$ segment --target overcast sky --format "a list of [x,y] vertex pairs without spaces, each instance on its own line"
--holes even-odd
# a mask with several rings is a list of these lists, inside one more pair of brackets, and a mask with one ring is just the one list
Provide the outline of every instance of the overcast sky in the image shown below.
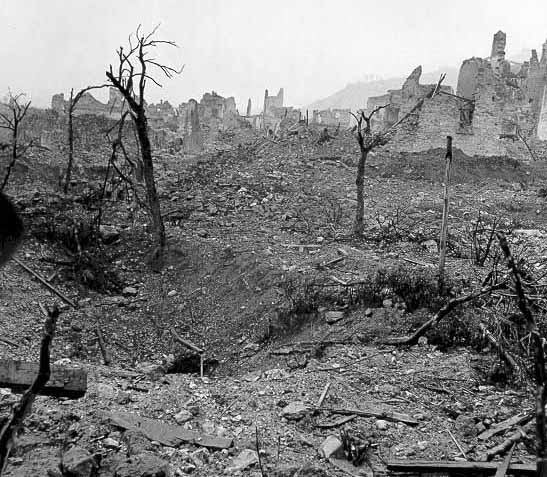
[[185,65],[183,75],[164,81],[164,89],[150,87],[147,100],[155,102],[163,98],[176,105],[193,97],[199,99],[205,91],[214,90],[224,96],[235,96],[240,112],[245,110],[247,98],[252,97],[253,109],[261,104],[265,87],[275,94],[281,86],[285,88],[286,104],[300,106],[329,95],[351,82],[359,81],[371,73],[382,77],[405,76],[419,63],[428,72],[447,65],[458,67],[463,59],[473,56],[489,56],[492,34],[501,29],[508,34],[507,54],[520,54],[523,48],[540,48],[547,37],[547,2],[543,0],[459,0],[448,2],[432,0],[94,0],[0,0],[0,96],[9,90],[29,93],[35,106],[48,107],[52,94],[104,82],[106,66],[115,60],[114,51],[141,22],[147,31],[160,22],[159,37],[175,41],[181,48],[163,48],[159,55],[165,62],[176,66]]

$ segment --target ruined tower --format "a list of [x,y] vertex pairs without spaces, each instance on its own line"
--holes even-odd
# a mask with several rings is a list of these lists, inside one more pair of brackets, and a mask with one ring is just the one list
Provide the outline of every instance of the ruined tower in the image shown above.
[[492,48],[490,58],[492,68],[495,74],[499,75],[503,75],[509,67],[509,66],[505,59],[506,34],[500,30],[494,35],[492,44]]
[[248,101],[246,113],[246,116],[251,116],[251,109],[252,105],[251,100],[249,97]]

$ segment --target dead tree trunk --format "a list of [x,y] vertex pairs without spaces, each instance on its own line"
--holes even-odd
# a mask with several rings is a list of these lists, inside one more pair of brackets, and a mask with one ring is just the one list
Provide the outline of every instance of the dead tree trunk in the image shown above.
[[531,335],[534,349],[534,365],[536,385],[536,439],[537,477],[547,477],[547,446],[546,425],[545,406],[547,401],[546,390],[546,379],[545,358],[543,344],[543,340],[534,317],[531,311],[523,288],[519,270],[509,248],[505,235],[498,233],[497,236],[502,250],[508,263],[508,268],[512,271],[517,297],[517,304],[526,322]]
[[75,105],[73,95],[73,88],[71,91],[70,101],[68,111],[68,157],[67,166],[64,184],[64,194],[67,194],[69,186],[71,179],[71,174],[73,165],[74,145],[73,122],[73,113]]
[[366,162],[369,150],[365,147],[361,145],[360,154],[356,177],[356,187],[357,199],[356,214],[354,224],[354,234],[357,236],[361,236],[364,231],[364,179]]
[[150,141],[148,133],[147,119],[143,110],[133,116],[141,149],[141,154],[143,166],[143,172],[147,194],[148,203],[153,224],[154,231],[156,238],[156,246],[160,249],[154,251],[155,258],[159,258],[166,244],[165,231],[164,224],[161,215],[161,210],[155,182],[152,152]]

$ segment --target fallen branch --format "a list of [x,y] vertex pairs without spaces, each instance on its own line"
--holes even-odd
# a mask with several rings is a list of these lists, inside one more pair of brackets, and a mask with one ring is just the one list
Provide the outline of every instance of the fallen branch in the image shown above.
[[106,366],[110,365],[112,361],[111,355],[105,343],[100,327],[97,325],[95,329],[95,333],[96,333],[100,350],[103,357],[103,361]]
[[429,320],[425,323],[411,336],[389,339],[383,342],[384,344],[397,345],[412,345],[417,343],[419,338],[425,334],[425,332],[438,323],[446,316],[457,307],[462,304],[473,300],[494,290],[504,287],[504,283],[484,287],[477,291],[464,296],[458,297],[451,300],[445,305]]
[[497,235],[500,245],[508,264],[508,268],[512,271],[514,280],[515,290],[518,296],[517,303],[522,315],[525,320],[532,339],[534,350],[534,370],[536,385],[536,436],[535,440],[536,446],[537,468],[537,473],[538,477],[547,477],[547,447],[546,424],[545,408],[546,404],[546,381],[545,358],[543,345],[544,341],[541,335],[533,315],[531,311],[522,285],[520,272],[512,255],[504,233],[497,232]]
[[401,422],[411,426],[418,425],[418,421],[407,415],[391,411],[377,411],[353,409],[328,408],[322,407],[318,410],[329,412],[333,414],[348,415],[352,415],[364,417],[373,417],[394,422]]
[[527,437],[526,433],[530,431],[533,427],[532,423],[528,423],[525,427],[518,427],[516,432],[512,434],[504,441],[500,444],[488,450],[486,454],[486,460],[491,461],[495,456],[503,454],[506,452],[515,444]]
[[47,288],[54,293],[64,301],[71,306],[76,309],[79,307],[76,304],[56,288],[49,283],[42,277],[17,258],[13,257],[12,259],[19,265],[43,284]]
[[58,307],[48,310],[48,317],[45,323],[43,336],[40,351],[40,361],[39,372],[30,388],[24,393],[19,403],[14,406],[12,413],[3,426],[0,432],[0,476],[5,471],[8,461],[9,455],[13,447],[16,438],[23,425],[24,419],[30,414],[32,406],[36,396],[42,389],[48,381],[50,376],[50,347],[55,331],[56,324],[59,313]]
[[487,440],[496,435],[507,430],[512,428],[513,426],[527,424],[534,416],[533,412],[528,412],[530,413],[516,415],[493,426],[489,429],[485,431],[478,435],[478,439],[483,440]]
[[505,477],[509,468],[511,460],[514,450],[516,444],[513,444],[509,452],[503,462],[498,468],[496,472],[495,477]]
[[518,364],[514,356],[508,351],[502,345],[486,327],[484,323],[480,323],[479,326],[487,340],[496,348],[499,354],[504,360],[508,364],[513,368],[513,370],[522,375],[522,369]]

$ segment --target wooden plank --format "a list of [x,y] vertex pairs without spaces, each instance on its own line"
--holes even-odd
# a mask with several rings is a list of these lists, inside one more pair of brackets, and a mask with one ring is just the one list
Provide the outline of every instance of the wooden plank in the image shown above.
[[181,426],[166,423],[159,420],[149,418],[141,417],[135,414],[122,412],[106,413],[106,418],[114,425],[121,428],[134,430],[143,433],[149,440],[158,442],[167,446],[175,447],[183,443],[191,443],[199,446],[216,449],[226,449],[232,446],[233,440],[204,434],[194,431],[188,430]]
[[496,472],[495,477],[505,477],[507,472],[510,465],[510,463],[516,444],[513,444],[509,452],[504,460],[502,464],[500,464]]
[[498,434],[514,427],[515,426],[525,424],[534,418],[534,413],[528,413],[526,414],[520,414],[512,417],[506,420],[501,422],[494,425],[489,429],[479,434],[478,439],[482,440],[486,440]]
[[[79,398],[85,395],[87,387],[87,371],[80,368],[70,368],[63,366],[55,365],[51,365],[51,375],[49,380],[39,395],[74,398]],[[0,388],[9,388],[16,392],[23,392],[31,386],[38,372],[39,363],[21,361],[6,359],[0,359]]]
[[354,415],[364,417],[372,417],[394,422],[401,422],[411,426],[419,425],[419,422],[406,414],[399,413],[394,411],[376,410],[368,409],[370,410],[353,409],[340,409],[321,407],[319,410],[342,415]]
[[[444,461],[416,461],[394,460],[387,462],[387,470],[395,472],[432,473],[460,474],[469,475],[495,475],[498,469],[498,464],[489,462],[466,462]],[[508,469],[508,473],[516,476],[536,477],[536,464],[511,464]]]

